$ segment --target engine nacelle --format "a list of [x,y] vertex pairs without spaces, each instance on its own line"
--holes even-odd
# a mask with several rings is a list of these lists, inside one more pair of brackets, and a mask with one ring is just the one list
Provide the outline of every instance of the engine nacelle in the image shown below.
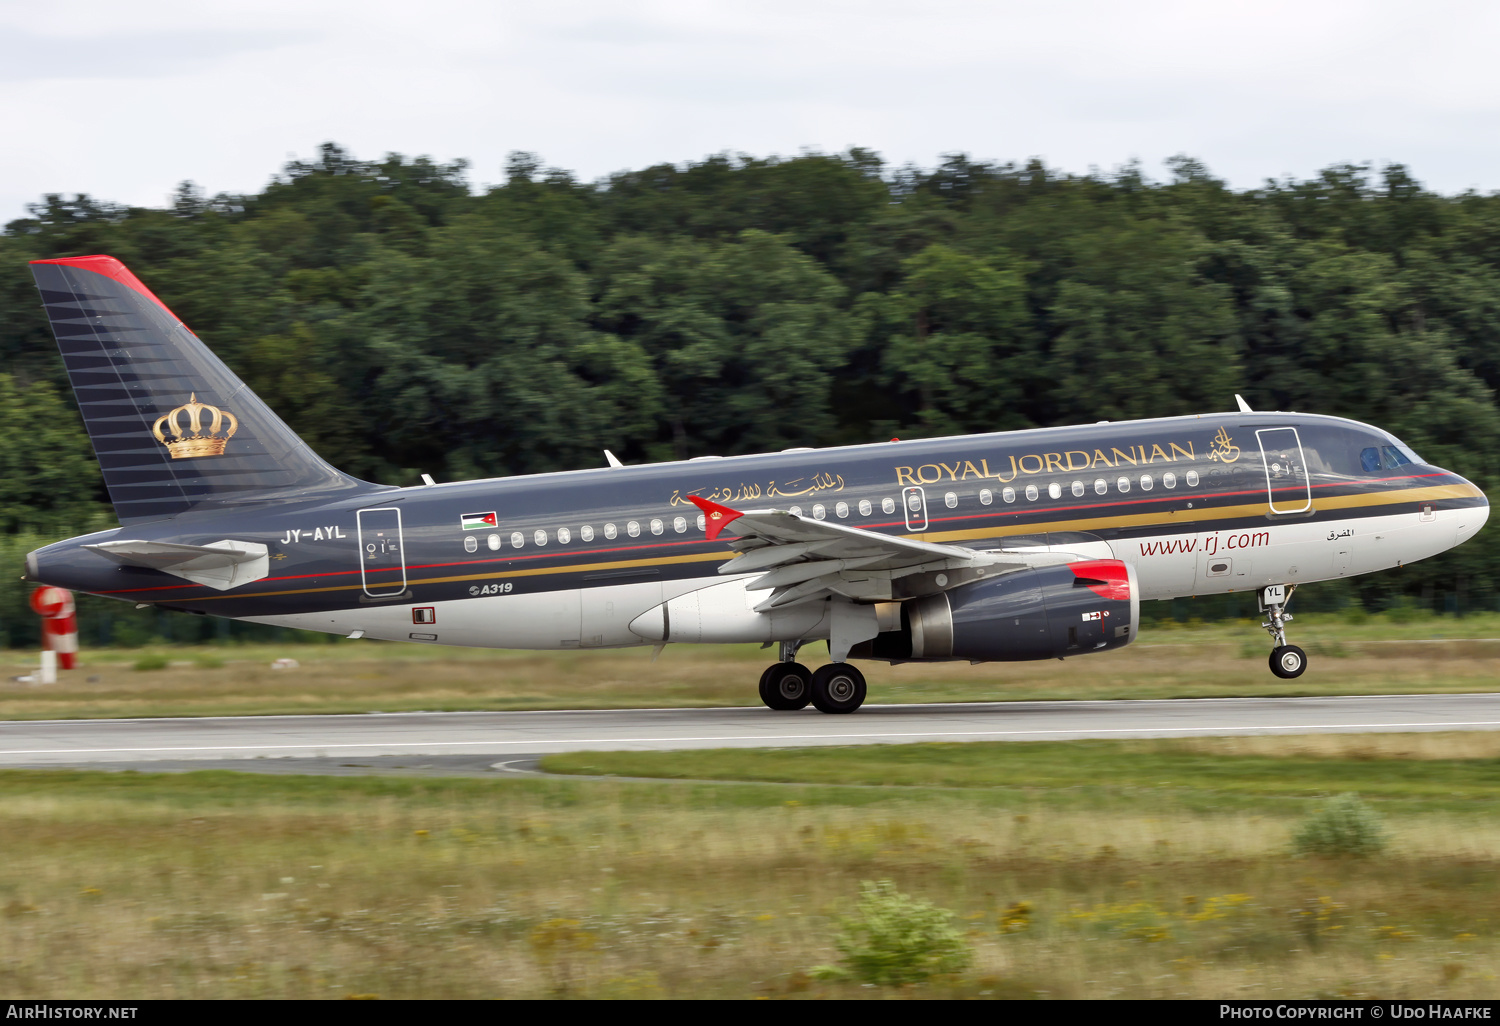
[[1139,620],[1139,593],[1134,567],[1120,560],[1093,560],[1017,571],[902,604],[900,630],[883,633],[853,649],[851,656],[895,661],[961,659],[977,661],[1018,661],[1078,655],[1123,647],[1135,637]]

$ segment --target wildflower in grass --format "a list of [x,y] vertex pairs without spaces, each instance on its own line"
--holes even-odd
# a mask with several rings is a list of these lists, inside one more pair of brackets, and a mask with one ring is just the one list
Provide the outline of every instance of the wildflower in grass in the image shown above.
[[1323,937],[1331,937],[1343,930],[1343,924],[1335,920],[1347,918],[1347,906],[1327,896],[1320,896],[1315,900],[1302,907],[1291,909],[1290,914],[1294,923],[1301,933],[1311,942]]
[[1378,813],[1355,794],[1348,793],[1329,800],[1320,811],[1309,817],[1298,829],[1292,839],[1296,854],[1340,857],[1367,857],[1382,851],[1388,842],[1387,832]]
[[1108,903],[1071,911],[1065,919],[1075,925],[1090,926],[1131,939],[1152,942],[1165,941],[1171,937],[1167,916],[1154,901],[1138,901],[1127,903]]
[[1207,898],[1199,910],[1184,913],[1185,918],[1194,922],[1204,922],[1225,919],[1238,912],[1251,901],[1251,896],[1244,894],[1229,894]]
[[1029,902],[1021,901],[1011,905],[1000,915],[999,926],[1001,934],[1009,934],[1021,932],[1030,928],[1031,923],[1032,907]]

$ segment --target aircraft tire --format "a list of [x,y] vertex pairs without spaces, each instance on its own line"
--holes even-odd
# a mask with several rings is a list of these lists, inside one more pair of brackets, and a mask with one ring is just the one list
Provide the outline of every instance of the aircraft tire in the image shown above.
[[799,663],[778,662],[767,668],[762,674],[759,685],[760,698],[769,709],[780,711],[790,711],[802,709],[808,705],[812,696],[812,672]]
[[1306,652],[1293,644],[1272,649],[1269,661],[1270,668],[1273,674],[1283,679],[1293,679],[1302,675],[1307,665]]
[[863,703],[867,692],[866,679],[858,669],[848,663],[830,663],[819,668],[812,676],[811,701],[820,712],[832,714],[855,712]]

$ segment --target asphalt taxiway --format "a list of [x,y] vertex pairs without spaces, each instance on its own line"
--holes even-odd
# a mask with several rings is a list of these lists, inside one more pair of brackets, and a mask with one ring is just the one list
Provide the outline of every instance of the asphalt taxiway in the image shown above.
[[927,741],[1008,741],[1274,734],[1500,730],[1500,694],[1483,694],[882,705],[868,705],[852,716],[824,715],[810,709],[791,713],[749,708],[421,713],[90,720],[0,721],[0,767],[32,767],[163,770],[220,768],[282,773],[367,773],[490,774],[549,753],[584,750],[645,750],[913,743]]

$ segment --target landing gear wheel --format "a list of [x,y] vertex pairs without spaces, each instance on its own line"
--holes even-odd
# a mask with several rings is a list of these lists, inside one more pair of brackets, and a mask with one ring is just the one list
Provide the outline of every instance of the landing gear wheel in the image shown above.
[[865,700],[867,690],[865,678],[857,668],[846,663],[832,663],[821,667],[812,675],[811,690],[811,700],[815,707],[823,713],[851,713],[857,710]]
[[767,668],[762,674],[759,685],[759,692],[762,702],[770,709],[781,711],[799,710],[808,705],[811,699],[813,674],[803,665],[793,662],[778,662]]
[[1269,662],[1271,671],[1278,677],[1285,679],[1298,678],[1306,669],[1307,659],[1305,652],[1299,647],[1292,645],[1285,645],[1272,650]]

